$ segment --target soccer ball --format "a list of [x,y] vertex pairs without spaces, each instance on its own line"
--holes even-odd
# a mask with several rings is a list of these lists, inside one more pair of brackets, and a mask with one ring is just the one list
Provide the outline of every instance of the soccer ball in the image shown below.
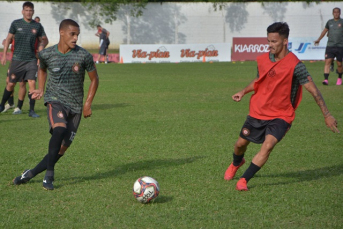
[[133,194],[134,196],[139,202],[144,203],[148,203],[152,200],[156,198],[159,194],[159,185],[157,181],[154,178],[146,176],[144,176],[139,178],[134,182],[133,189]]

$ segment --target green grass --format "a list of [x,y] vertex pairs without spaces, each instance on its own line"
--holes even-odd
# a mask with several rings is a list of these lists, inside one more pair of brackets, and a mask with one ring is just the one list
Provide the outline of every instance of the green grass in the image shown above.
[[[15,116],[10,113],[0,115],[1,172],[0,177],[0,228],[299,228],[343,228],[343,222],[343,181],[343,143],[342,134],[334,134],[326,126],[322,115],[312,96],[305,90],[302,103],[297,111],[297,116],[290,131],[274,150],[268,162],[249,183],[250,192],[239,192],[235,190],[236,179],[230,182],[224,181],[223,174],[232,159],[233,146],[248,112],[249,95],[239,103],[231,101],[231,95],[246,86],[256,74],[256,62],[235,63],[153,64],[119,64],[97,65],[100,78],[100,86],[93,105],[93,117],[82,120],[75,140],[68,152],[56,166],[55,191],[46,191],[41,187],[44,174],[40,174],[26,185],[16,186],[11,185],[11,180],[25,169],[33,167],[47,152],[49,137],[45,107],[42,101],[36,103],[36,112],[42,116],[38,119],[29,119],[27,98],[24,104],[24,114]],[[325,87],[321,83],[324,62],[306,63],[308,69],[322,93],[331,112],[341,125],[343,119],[342,104],[343,86],[334,86],[335,74],[331,74],[330,85]],[[143,175],[152,176],[159,182],[161,188],[160,195],[152,204],[143,205],[136,201],[131,193],[134,180]],[[248,162],[237,172],[240,177],[261,145],[250,144],[246,156]],[[3,77],[0,83],[0,90],[4,88],[6,67],[1,67],[0,72]],[[86,90],[90,82],[86,79]]]

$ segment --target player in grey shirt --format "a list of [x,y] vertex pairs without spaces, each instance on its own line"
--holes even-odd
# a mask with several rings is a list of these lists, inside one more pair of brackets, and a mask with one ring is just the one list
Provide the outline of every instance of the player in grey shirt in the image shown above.
[[325,27],[318,39],[314,42],[317,46],[321,40],[328,32],[328,40],[326,49],[325,53],[325,57],[324,78],[323,85],[328,85],[328,81],[331,64],[336,57],[337,62],[337,67],[338,77],[336,85],[342,85],[342,70],[343,48],[343,19],[340,18],[341,13],[341,9],[336,6],[333,10],[333,19],[331,19],[327,22]]
[[[58,44],[47,49],[41,52],[39,56],[40,64],[38,75],[39,86],[37,90],[29,91],[33,99],[42,99],[44,92],[45,84],[47,77],[47,72],[49,72],[49,76],[46,88],[44,99],[47,110],[48,120],[50,127],[50,132],[52,135],[49,142],[48,154],[32,169],[24,171],[22,175],[17,177],[13,181],[14,186],[26,183],[38,174],[46,170],[45,176],[43,180],[43,187],[47,190],[53,190],[54,172],[54,167],[57,162],[64,154],[71,144],[76,134],[81,118],[82,113],[85,118],[92,116],[91,105],[99,84],[99,80],[92,56],[88,51],[76,45],[80,31],[79,25],[74,21],[70,19],[66,19],[61,22],[59,30],[60,36],[60,40]],[[85,103],[83,105],[83,87],[85,74],[86,70],[91,81]]]

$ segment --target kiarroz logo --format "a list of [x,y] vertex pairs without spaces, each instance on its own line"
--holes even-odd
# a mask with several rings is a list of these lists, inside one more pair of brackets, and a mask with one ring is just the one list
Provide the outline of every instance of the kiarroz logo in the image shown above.
[[310,45],[312,44],[310,43],[300,43],[299,48],[294,50],[297,51],[299,53],[304,53],[306,50],[309,44]]

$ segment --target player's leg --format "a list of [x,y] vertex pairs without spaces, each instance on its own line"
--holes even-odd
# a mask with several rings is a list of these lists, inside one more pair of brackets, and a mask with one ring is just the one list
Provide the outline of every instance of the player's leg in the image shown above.
[[251,141],[255,142],[255,140],[260,140],[258,141],[263,142],[264,138],[264,129],[262,132],[258,129],[254,127],[259,126],[260,123],[257,122],[257,120],[249,116],[248,116],[240,131],[240,135],[234,146],[233,161],[230,165],[225,172],[224,177],[225,180],[229,180],[233,179],[238,169],[245,163],[244,154],[247,149],[247,147]]
[[[35,90],[36,88],[37,70],[38,70],[37,65],[37,61],[32,61],[28,63],[27,62],[26,70],[27,70],[24,81],[28,81],[29,87],[29,92]],[[30,107],[29,112],[29,117],[37,118],[40,116],[36,114],[34,110],[35,104],[35,100],[31,98],[33,96],[28,93],[29,103]]]
[[342,73],[343,69],[342,68],[343,52],[343,48],[338,48],[337,59],[336,57],[337,61],[336,60],[337,64],[337,68],[338,78],[336,84],[337,85],[341,85],[342,83]]
[[248,145],[251,142],[241,137],[239,137],[235,144],[234,149],[233,157],[233,161],[230,165],[225,172],[224,177],[225,180],[232,180],[234,177],[238,169],[245,163],[244,154],[246,150]]
[[59,103],[47,103],[47,111],[51,134],[52,134],[49,142],[48,153],[46,160],[47,160],[47,164],[45,176],[43,180],[43,187],[47,190],[54,190],[53,184],[54,178],[54,168],[56,163],[60,157],[59,154],[63,141],[67,132],[67,120],[68,114],[66,109]]
[[22,114],[22,107],[23,105],[26,92],[26,83],[27,82],[23,81],[19,83],[19,87],[18,98],[17,106],[14,111],[13,114]]
[[335,48],[333,47],[326,47],[325,54],[325,58],[324,75],[324,81],[321,83],[324,85],[328,85],[328,81],[330,70],[331,63],[332,63],[335,57]]
[[[13,98],[14,91],[13,91],[10,97],[7,102],[8,102],[5,106],[3,111],[1,112],[3,113],[10,109],[11,109],[15,108],[14,101],[14,96]],[[7,71],[6,84],[6,86],[9,82],[9,80],[8,73]]]
[[[35,106],[35,101],[36,103],[35,99],[32,99],[32,95],[28,93],[29,103],[30,108],[29,113],[29,117],[36,118],[41,117],[37,114],[36,114],[34,110]],[[29,92],[32,91],[36,89],[36,80],[28,80],[29,88]]]
[[324,74],[324,81],[321,83],[324,85],[328,85],[328,81],[330,70],[331,63],[333,62],[333,58],[327,58],[329,59],[325,59]]
[[5,105],[6,103],[13,93],[14,88],[15,86],[15,82],[11,82],[11,80],[6,86],[4,91],[2,99],[0,105],[0,112],[3,112],[5,108]]
[[[49,148],[48,152],[38,164],[32,169],[24,171],[23,175],[16,177],[13,181],[13,185],[18,185],[26,183],[31,179],[43,171],[47,170],[49,162],[53,167],[57,162],[64,154],[68,147],[61,146],[64,138],[63,132],[66,132],[67,121],[66,120],[67,114],[61,105],[57,104],[47,104],[47,112],[50,129],[51,137],[49,143]],[[52,178],[51,182],[46,185],[53,188],[52,184],[53,178]]]
[[8,100],[13,92],[15,86],[17,82],[21,82],[23,79],[25,75],[25,62],[19,61],[12,61],[10,66],[9,69],[8,75],[9,75],[8,83],[5,88],[2,99],[0,105],[0,111],[1,113],[4,109],[4,106],[5,104]]
[[238,182],[235,189],[242,191],[246,191],[248,190],[247,186],[247,182],[256,174],[267,161],[271,152],[274,148],[277,143],[280,142],[287,132],[290,129],[291,125],[281,119],[276,119],[269,121],[266,127],[265,132],[265,139],[262,144],[260,151],[255,155],[251,163]]
[[338,78],[336,84],[337,85],[341,85],[342,83],[342,62],[337,61],[337,66]]

